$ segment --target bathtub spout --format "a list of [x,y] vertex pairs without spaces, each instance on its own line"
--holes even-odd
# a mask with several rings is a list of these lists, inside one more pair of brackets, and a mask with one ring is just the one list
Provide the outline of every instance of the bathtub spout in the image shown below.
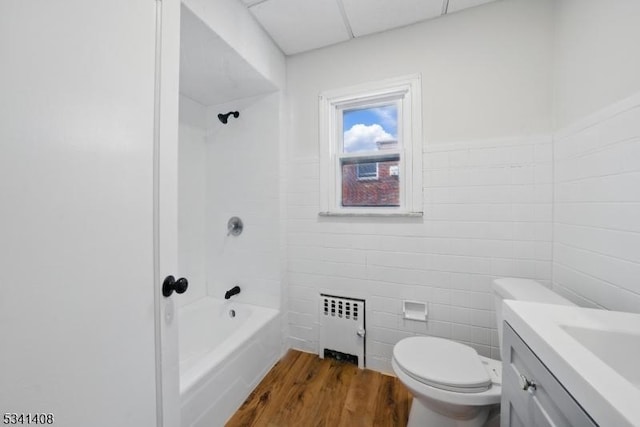
[[227,300],[231,298],[233,296],[239,294],[241,290],[239,286],[236,285],[236,286],[225,292],[225,297],[223,297]]

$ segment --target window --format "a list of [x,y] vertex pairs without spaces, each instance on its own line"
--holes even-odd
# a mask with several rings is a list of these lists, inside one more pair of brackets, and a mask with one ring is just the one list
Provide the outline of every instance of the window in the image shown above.
[[[378,180],[378,163],[360,163],[356,165],[357,167],[357,180]],[[344,178],[343,181],[344,183]]]
[[326,92],[320,96],[321,195],[321,215],[373,215],[380,214],[421,215],[422,173],[421,100],[419,75]]

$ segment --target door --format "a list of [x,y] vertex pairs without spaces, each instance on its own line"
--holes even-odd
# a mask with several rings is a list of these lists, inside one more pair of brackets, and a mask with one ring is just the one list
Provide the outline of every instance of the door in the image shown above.
[[[113,0],[106,2],[79,0],[46,1],[28,0],[2,0],[0,8],[0,416],[18,417],[18,424],[29,424],[25,416],[67,427],[175,425],[176,390],[171,390],[167,384],[177,384],[177,366],[157,349],[168,346],[173,333],[169,305],[160,295],[161,276],[176,263],[159,242],[163,219],[169,220],[172,212],[162,215],[161,206],[168,204],[172,188],[162,190],[159,167],[170,160],[159,157],[157,149],[169,144],[171,121],[162,126],[157,114],[171,110],[169,93],[158,98],[159,88],[171,75],[168,63],[171,53],[156,63],[157,54],[175,45],[170,39],[166,46],[158,45],[156,35],[164,13],[155,0]],[[168,229],[167,244],[173,239]]]

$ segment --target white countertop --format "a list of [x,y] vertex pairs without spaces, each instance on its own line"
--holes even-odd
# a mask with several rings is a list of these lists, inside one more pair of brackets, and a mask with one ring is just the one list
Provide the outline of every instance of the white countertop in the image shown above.
[[504,300],[504,318],[592,418],[600,426],[640,426],[640,314],[618,312],[577,307],[508,300]]

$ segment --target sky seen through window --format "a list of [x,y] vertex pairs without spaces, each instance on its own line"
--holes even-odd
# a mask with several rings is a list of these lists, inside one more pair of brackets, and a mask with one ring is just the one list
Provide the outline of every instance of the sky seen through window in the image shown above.
[[345,153],[353,153],[379,150],[376,142],[381,141],[397,140],[397,106],[394,104],[385,106],[348,110],[343,111],[343,145]]

